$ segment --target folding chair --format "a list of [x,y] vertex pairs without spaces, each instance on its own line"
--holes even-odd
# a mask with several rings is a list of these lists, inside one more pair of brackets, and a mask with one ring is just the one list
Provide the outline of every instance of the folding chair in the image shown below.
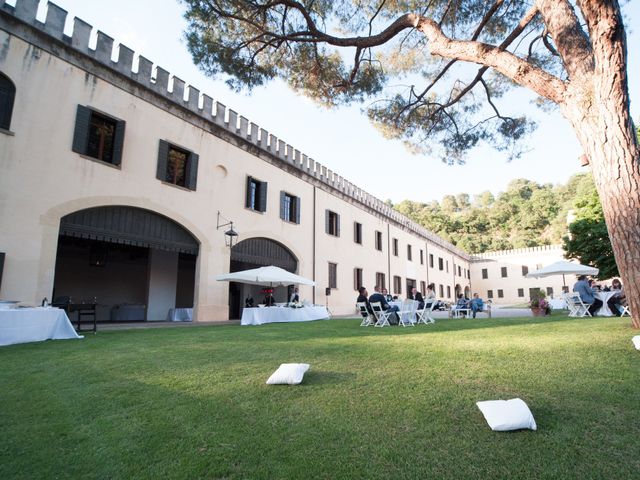
[[416,311],[417,317],[417,324],[422,323],[426,325],[430,323],[435,323],[435,321],[431,314],[438,302],[434,299],[431,303],[425,305],[423,309]]
[[401,310],[397,313],[399,317],[399,325],[404,327],[409,326],[415,326],[415,320],[418,303],[417,301],[409,299],[405,299],[402,304]]
[[624,306],[620,305],[620,307],[622,307],[620,311],[620,316],[622,317],[626,315],[627,316],[631,316],[628,304]]
[[569,307],[570,311],[569,316],[579,317],[592,316],[588,309],[592,305],[583,302],[579,294],[577,293],[570,293],[567,299],[567,303]]
[[366,326],[375,325],[376,321],[374,315],[370,314],[368,310],[365,302],[357,302],[356,305],[363,319],[360,326]]
[[374,327],[378,327],[391,326],[389,319],[394,312],[386,311],[382,308],[381,302],[371,302],[370,305],[372,309],[377,320]]

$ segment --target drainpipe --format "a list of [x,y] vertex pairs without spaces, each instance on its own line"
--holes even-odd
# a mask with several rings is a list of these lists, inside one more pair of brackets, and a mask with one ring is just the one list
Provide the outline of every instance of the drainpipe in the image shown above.
[[316,284],[313,288],[312,301],[315,306],[316,302],[316,285],[317,285],[316,278],[316,216],[316,187],[314,184],[313,189],[313,206],[312,239],[312,276],[313,280]]
[[391,275],[390,264],[391,248],[390,243],[391,245],[390,230],[390,223],[387,223],[387,227],[388,247],[388,251],[387,255],[388,263],[388,287],[387,285],[388,292],[392,292],[391,283]]

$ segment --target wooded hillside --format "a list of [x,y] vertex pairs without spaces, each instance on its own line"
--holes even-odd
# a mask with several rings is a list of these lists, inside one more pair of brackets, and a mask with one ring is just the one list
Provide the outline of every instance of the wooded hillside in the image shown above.
[[406,200],[393,206],[400,212],[463,249],[470,253],[545,245],[562,243],[562,237],[568,233],[567,216],[570,210],[580,209],[580,201],[587,197],[594,198],[599,202],[594,183],[591,174],[578,174],[571,177],[565,185],[539,184],[527,179],[516,179],[509,184],[507,190],[495,196],[489,191],[474,196],[464,193],[446,196],[439,202],[422,203]]

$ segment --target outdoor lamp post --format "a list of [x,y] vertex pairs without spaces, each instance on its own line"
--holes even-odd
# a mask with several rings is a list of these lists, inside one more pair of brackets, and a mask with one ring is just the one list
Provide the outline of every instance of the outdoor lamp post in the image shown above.
[[[228,230],[224,232],[225,240],[225,245],[232,248],[234,241],[237,241],[238,233],[234,230],[232,221],[230,221],[221,215],[219,211],[217,213],[217,225],[216,229],[218,230],[223,227],[230,226]],[[220,223],[221,218],[225,223]]]

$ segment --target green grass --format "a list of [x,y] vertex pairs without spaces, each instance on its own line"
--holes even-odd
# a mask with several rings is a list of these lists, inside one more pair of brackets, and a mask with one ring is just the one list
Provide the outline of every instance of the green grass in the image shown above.
[[[555,316],[550,318],[449,320],[415,328],[362,328],[356,319],[254,327],[224,326],[99,332],[84,339],[0,347],[0,479],[73,478],[229,478],[268,479],[435,478],[626,479],[639,477],[640,387],[640,353],[633,349],[628,319],[571,319]],[[530,405],[538,425],[538,431],[491,432],[475,404],[478,400],[520,397]],[[301,386],[266,386],[265,381],[281,362],[306,362],[312,365]]]

